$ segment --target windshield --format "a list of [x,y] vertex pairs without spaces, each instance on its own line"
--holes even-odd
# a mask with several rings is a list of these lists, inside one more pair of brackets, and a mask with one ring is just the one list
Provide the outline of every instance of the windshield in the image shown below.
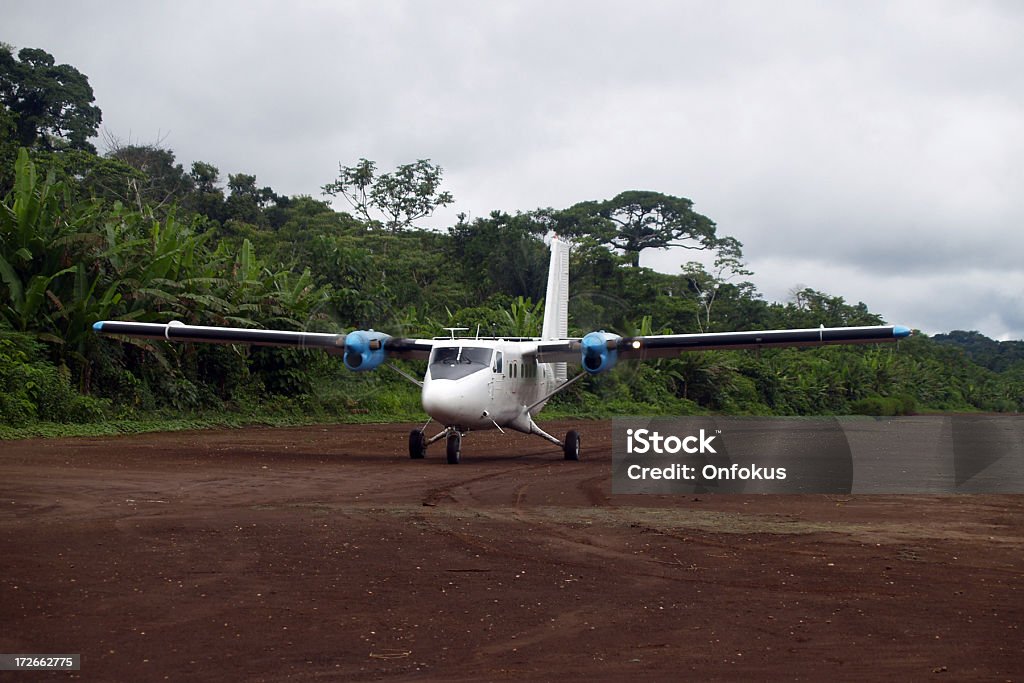
[[492,349],[477,347],[438,347],[433,350],[429,366],[432,379],[458,379],[483,369],[490,368]]

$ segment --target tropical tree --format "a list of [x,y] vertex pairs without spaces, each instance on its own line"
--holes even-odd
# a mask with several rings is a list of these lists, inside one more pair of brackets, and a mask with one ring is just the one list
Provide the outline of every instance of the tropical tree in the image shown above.
[[446,242],[446,255],[461,271],[461,279],[472,287],[475,294],[483,300],[496,293],[538,299],[544,296],[549,261],[548,248],[542,240],[549,227],[535,214],[511,214],[495,211],[485,218],[466,221],[464,215],[449,231],[450,238]]
[[374,225],[382,225],[387,230],[393,232],[412,227],[417,220],[430,216],[437,208],[452,204],[454,199],[451,193],[440,189],[444,170],[427,159],[422,159],[410,164],[401,165],[392,173],[378,174],[375,162],[361,158],[356,165],[348,167],[339,165],[339,175],[336,181],[323,186],[324,194],[331,196],[342,196],[347,200],[358,217]]
[[773,326],[783,327],[800,327],[807,328],[822,325],[830,327],[837,326],[875,325],[883,323],[881,316],[871,313],[863,302],[852,305],[846,303],[843,297],[834,296],[806,287],[794,292],[791,300],[785,306],[773,305],[772,310],[779,317]]
[[609,200],[581,202],[563,211],[554,213],[555,227],[559,233],[593,241],[606,247],[624,252],[634,267],[638,267],[640,252],[647,248],[666,249],[670,247],[679,247],[694,250],[717,249],[721,243],[716,236],[716,225],[709,218],[693,211],[691,200],[651,191],[626,191]]
[[65,64],[56,64],[54,57],[42,49],[22,48],[15,57],[12,46],[0,43],[0,101],[13,119],[16,140],[20,146],[47,149],[77,149],[95,152],[95,148],[89,139],[96,136],[101,121],[102,111],[93,104],[94,94],[87,77],[72,66]]
[[274,202],[282,199],[269,187],[258,188],[255,175],[241,174],[229,174],[228,187],[230,192],[225,207],[227,218],[239,220],[254,225],[259,225],[263,223],[263,214],[262,210]]
[[126,187],[122,190],[125,203],[131,202],[140,212],[159,210],[180,202],[195,190],[195,185],[191,176],[185,172],[181,164],[175,162],[175,154],[171,150],[161,147],[159,143],[142,145],[134,144],[123,144],[113,136],[107,136],[110,149],[107,156],[139,172],[129,180]]
[[736,277],[753,275],[751,271],[746,268],[742,258],[741,245],[735,238],[727,237],[718,240],[717,254],[711,271],[705,270],[702,264],[692,261],[682,267],[683,274],[695,296],[701,310],[696,318],[700,331],[705,332],[711,330],[712,320],[712,311],[723,287]]

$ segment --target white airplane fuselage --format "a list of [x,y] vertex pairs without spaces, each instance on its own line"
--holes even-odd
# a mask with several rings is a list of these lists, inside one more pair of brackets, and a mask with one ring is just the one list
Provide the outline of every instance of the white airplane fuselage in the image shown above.
[[532,357],[537,345],[536,341],[517,341],[468,338],[436,341],[424,378],[421,397],[423,408],[430,417],[444,425],[456,426],[463,430],[510,428],[529,433],[532,415],[540,411],[544,404],[539,402],[555,390],[559,383],[553,363],[536,363]]

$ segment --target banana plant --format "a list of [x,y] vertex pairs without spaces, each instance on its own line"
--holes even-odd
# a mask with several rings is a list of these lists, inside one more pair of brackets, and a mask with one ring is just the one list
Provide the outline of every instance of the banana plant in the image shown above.
[[509,304],[509,308],[502,311],[503,316],[509,335],[517,337],[534,337],[540,335],[544,315],[543,310],[544,300],[533,302],[530,298],[519,296]]
[[94,202],[74,202],[66,188],[55,180],[52,171],[41,181],[26,151],[21,149],[15,166],[15,186],[0,208],[0,278],[4,286],[0,293],[0,314],[6,326],[19,331],[36,331],[41,339],[51,341],[60,340],[53,325],[52,302],[70,297],[73,285],[63,276],[76,271],[75,262],[95,239],[85,228],[97,214]]

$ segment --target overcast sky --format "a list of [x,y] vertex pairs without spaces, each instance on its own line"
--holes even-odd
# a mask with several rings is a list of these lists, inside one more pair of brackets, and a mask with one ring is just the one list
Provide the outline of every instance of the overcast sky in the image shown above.
[[[1024,2],[917,2],[338,2],[67,2],[7,0],[0,42],[44,49],[88,75],[107,131],[124,141],[148,143],[161,139],[187,168],[196,160],[209,161],[226,174],[244,172],[281,194],[320,195],[320,187],[336,178],[338,165],[372,158],[384,170],[425,157],[441,165],[457,204],[424,225],[446,228],[460,211],[474,217],[606,198],[628,189],[647,189],[687,197],[725,233],[741,240],[756,285],[768,300],[784,301],[798,284],[864,303],[890,321],[932,333],[973,328],[1000,340],[1024,337]],[[674,273],[691,255],[647,250],[641,264]]]

